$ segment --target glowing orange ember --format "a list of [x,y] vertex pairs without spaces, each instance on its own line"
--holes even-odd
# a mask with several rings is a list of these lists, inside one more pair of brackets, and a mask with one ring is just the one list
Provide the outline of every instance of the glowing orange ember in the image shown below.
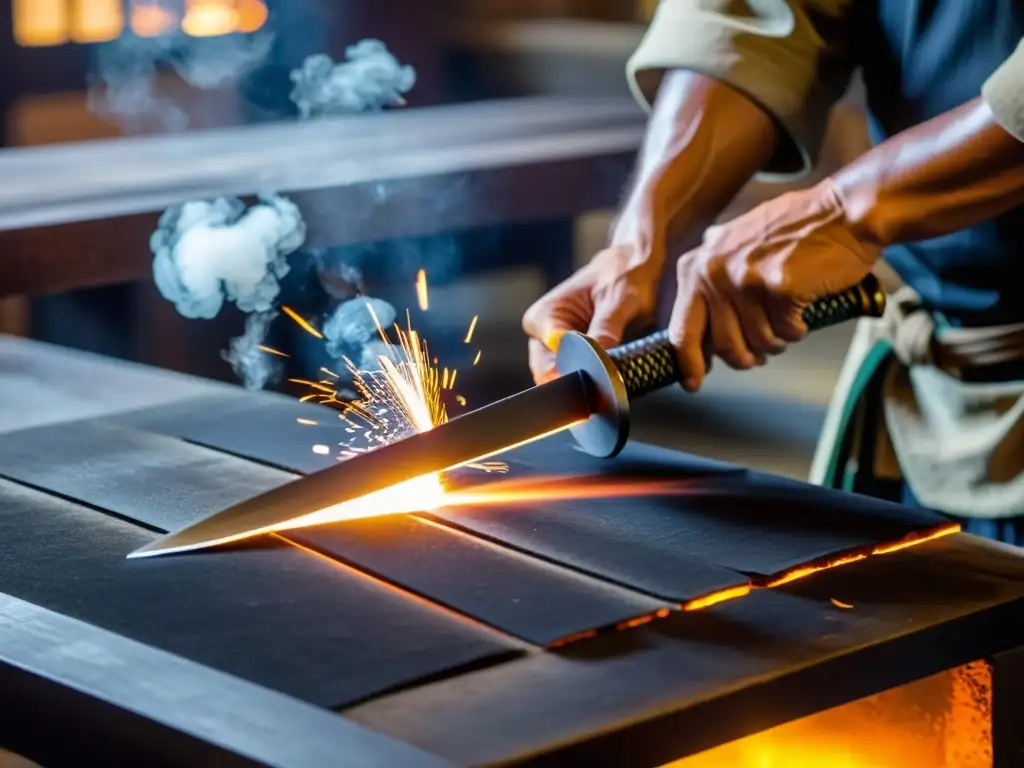
[[854,553],[852,554],[844,555],[820,564],[811,564],[797,567],[784,572],[770,580],[764,586],[768,588],[774,588],[825,570],[859,561],[865,559],[869,555],[862,553]]
[[424,269],[420,269],[417,274],[416,281],[416,288],[418,304],[422,311],[427,311],[429,307],[426,273]]
[[683,605],[683,611],[691,611],[703,609],[714,605],[747,596],[753,590],[750,584],[744,584],[723,589],[689,601]]
[[957,523],[951,523],[935,529],[912,534],[896,542],[877,546],[872,550],[872,554],[877,555],[891,553],[959,532],[962,526]]
[[835,606],[842,609],[852,609],[854,605],[840,601],[834,598],[830,598],[830,602]]
[[323,339],[323,335],[317,330],[307,321],[293,309],[285,305],[281,306],[281,310],[293,320],[304,330],[319,339]]
[[287,358],[291,356],[285,353],[270,347],[263,345],[258,345],[257,348],[262,351],[271,354]]

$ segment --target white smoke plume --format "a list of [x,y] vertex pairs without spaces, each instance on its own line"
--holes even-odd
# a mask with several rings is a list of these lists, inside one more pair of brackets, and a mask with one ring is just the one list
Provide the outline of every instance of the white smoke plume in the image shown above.
[[[322,329],[328,353],[337,358],[346,355],[357,355],[353,362],[362,367],[369,353],[369,359],[375,361],[381,350],[378,345],[383,346],[374,319],[374,314],[383,328],[387,328],[395,322],[397,315],[395,308],[387,302],[380,299],[365,297],[357,297],[341,303],[324,324]],[[372,348],[373,352],[367,352]]]
[[303,119],[365,111],[379,111],[385,107],[405,104],[404,95],[415,85],[416,75],[413,67],[400,64],[381,41],[366,39],[346,49],[346,61],[335,64],[328,55],[319,54],[308,57],[300,68],[293,70],[290,76],[294,87],[290,96]]
[[278,378],[282,367],[281,358],[265,352],[259,348],[266,337],[270,324],[279,313],[272,311],[254,312],[246,317],[245,331],[242,336],[231,339],[228,350],[222,352],[223,359],[230,363],[235,374],[241,378],[245,387],[251,390],[261,389]]
[[[295,204],[275,194],[267,194],[251,209],[235,198],[190,202],[167,209],[151,239],[154,276],[159,291],[186,318],[215,318],[226,301],[248,314],[244,335],[232,340],[223,355],[248,388],[260,389],[274,378],[281,362],[259,349],[274,318],[281,280],[289,271],[288,257],[302,246],[307,229]],[[168,129],[184,128],[188,121],[174,103],[160,98],[154,88],[155,74],[161,62],[169,62],[185,81],[204,89],[234,84],[259,64],[269,52],[273,37],[259,36],[210,46],[222,39],[190,41],[185,54],[162,38],[146,41],[128,38],[125,44],[109,49],[99,65],[107,112],[126,120],[155,114]],[[415,69],[400,64],[379,40],[364,40],[346,49],[346,61],[336,64],[326,55],[308,56],[302,67],[291,72],[292,98],[303,120],[349,112],[375,111],[404,103],[404,96],[416,82]],[[335,357],[348,353],[360,367],[377,368],[380,354],[396,359],[394,349],[381,341],[365,304],[370,301],[384,327],[393,324],[396,310],[384,301],[361,297],[348,299],[334,312],[323,329],[329,352]],[[319,276],[336,298],[362,292],[361,275],[343,270]]]
[[155,282],[161,294],[175,305],[180,314],[188,318],[214,318],[227,300],[244,312],[266,312],[272,309],[280,290],[279,282],[289,271],[288,256],[300,248],[305,239],[306,226],[296,205],[282,197],[268,193],[260,197],[260,203],[248,209],[239,200],[223,198],[211,202],[190,202],[168,209],[161,217],[158,228],[151,238]]
[[179,33],[147,37],[127,34],[95,48],[88,98],[90,110],[104,118],[116,121],[129,133],[151,130],[178,132],[188,129],[189,118],[172,97],[161,90],[158,76],[162,70],[173,68],[188,85],[201,90],[208,90],[236,85],[268,56],[274,41],[274,35],[268,31],[251,35],[236,35],[206,38],[191,38]]

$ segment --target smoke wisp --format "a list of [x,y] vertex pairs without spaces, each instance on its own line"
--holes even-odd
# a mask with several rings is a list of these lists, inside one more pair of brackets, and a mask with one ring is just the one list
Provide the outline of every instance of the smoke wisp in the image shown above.
[[281,358],[267,353],[260,348],[271,324],[278,314],[275,310],[251,313],[247,316],[243,335],[230,340],[229,349],[222,352],[222,358],[229,362],[235,374],[240,378],[247,389],[258,390],[275,381],[279,378],[282,366]]
[[413,67],[401,64],[379,40],[367,39],[347,48],[345,61],[336,63],[327,55],[319,54],[308,57],[300,68],[293,70],[290,76],[293,86],[291,97],[302,119],[369,111],[378,111],[386,107],[405,104],[404,96],[415,85],[416,75]]
[[170,95],[161,90],[158,77],[161,71],[171,68],[190,86],[202,90],[235,86],[267,58],[274,42],[274,35],[268,31],[252,35],[193,38],[178,33],[146,38],[128,34],[96,47],[93,53],[93,66],[89,76],[89,109],[99,116],[116,121],[128,133],[152,130],[179,132],[189,128],[189,117]]

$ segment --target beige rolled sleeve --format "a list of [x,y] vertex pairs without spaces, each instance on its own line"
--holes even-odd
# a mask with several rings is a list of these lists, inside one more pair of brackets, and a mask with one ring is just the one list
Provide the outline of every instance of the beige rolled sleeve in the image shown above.
[[634,94],[643,106],[650,110],[664,72],[678,69],[698,72],[725,83],[748,96],[775,118],[783,133],[779,150],[761,175],[765,180],[804,176],[816,163],[830,108],[844,93],[853,69],[851,52],[843,38],[844,19],[853,0],[761,0],[757,3],[734,0],[661,0],[641,44],[628,62],[627,75]]
[[1024,142],[1024,40],[1016,50],[1010,57],[983,85],[982,94],[997,121],[1009,132]]

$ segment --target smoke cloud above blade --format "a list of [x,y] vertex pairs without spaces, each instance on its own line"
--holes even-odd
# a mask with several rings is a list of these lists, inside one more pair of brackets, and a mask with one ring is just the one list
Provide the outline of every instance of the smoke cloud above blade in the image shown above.
[[303,119],[314,117],[380,110],[385,107],[405,104],[404,95],[414,86],[416,79],[415,70],[410,66],[400,64],[379,40],[368,39],[346,48],[346,61],[335,64],[329,56],[321,54],[308,57],[300,68],[292,71],[290,76],[294,87],[290,95]]
[[184,317],[210,319],[217,315],[225,302],[232,302],[243,312],[266,312],[272,309],[280,291],[280,281],[289,271],[288,256],[300,248],[305,239],[306,227],[297,206],[285,198],[273,194],[261,196],[259,204],[247,209],[241,201],[234,199],[219,199],[210,203],[199,201],[172,207],[163,214],[151,241],[154,277],[158,290]]
[[[289,260],[305,242],[306,227],[298,207],[277,193],[267,193],[251,208],[234,198],[187,202],[167,209],[151,239],[154,280],[162,296],[173,303],[181,316],[192,319],[215,318],[227,303],[247,314],[244,335],[231,340],[222,356],[249,389],[260,389],[275,379],[282,361],[260,348],[277,313],[282,279],[291,271]],[[128,126],[155,119],[166,131],[186,128],[187,116],[174,102],[158,94],[155,83],[158,70],[169,64],[188,85],[204,90],[236,85],[268,56],[274,38],[271,33],[183,41],[180,36],[145,39],[129,36],[103,49],[98,59],[97,111],[115,116]],[[302,120],[376,110],[401,104],[417,78],[414,68],[400,64],[379,40],[364,40],[346,49],[346,60],[336,64],[325,54],[312,55],[290,73],[291,99]],[[395,358],[395,350],[380,340],[365,304],[370,301],[384,327],[395,321],[395,308],[379,299],[366,299],[359,271],[341,264],[326,264],[316,257],[321,282],[333,299],[348,300],[332,312],[323,331],[329,353],[335,357],[346,355],[359,367],[376,368],[381,354]]]

